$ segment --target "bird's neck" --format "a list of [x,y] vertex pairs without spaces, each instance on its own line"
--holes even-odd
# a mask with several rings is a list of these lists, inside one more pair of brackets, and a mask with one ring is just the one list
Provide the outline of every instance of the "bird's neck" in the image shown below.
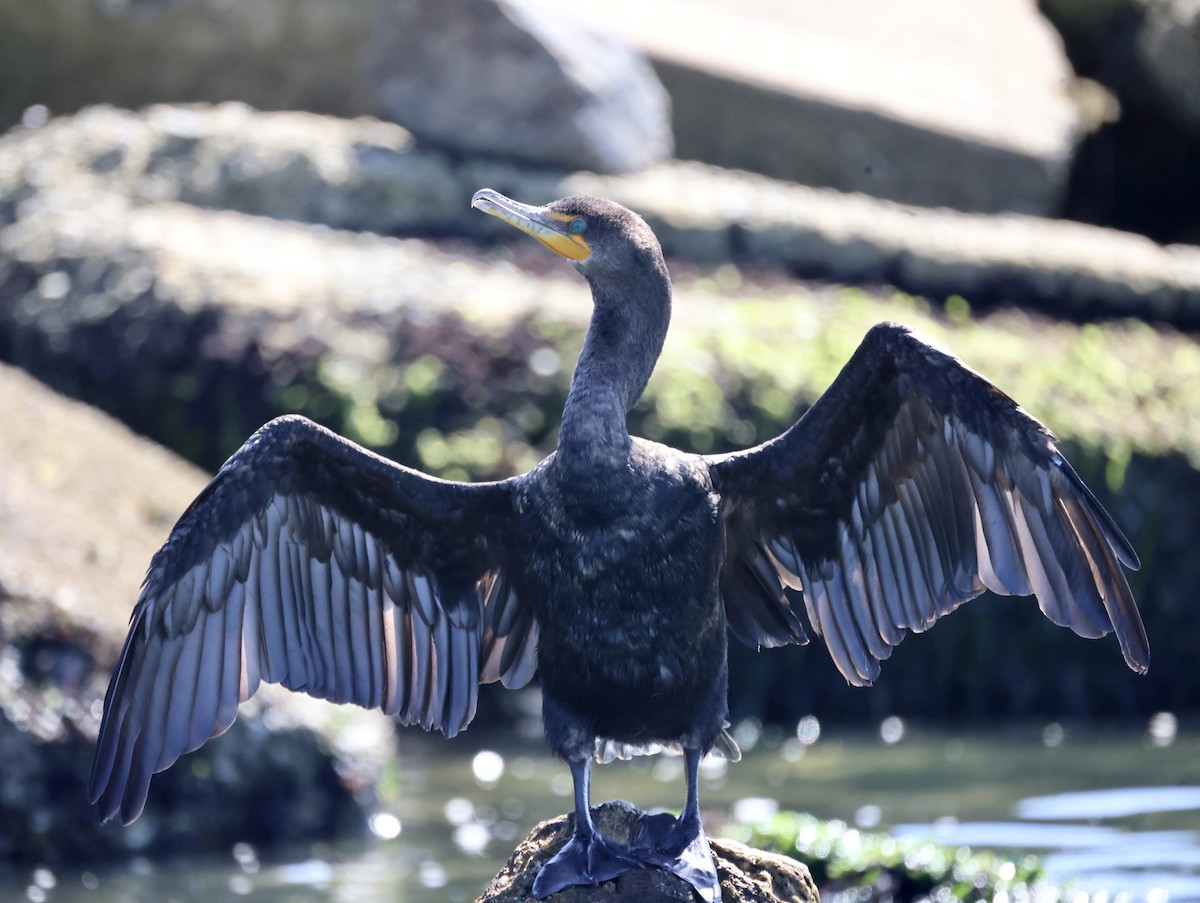
[[650,268],[636,281],[638,297],[631,299],[592,283],[594,311],[565,405],[558,443],[560,459],[594,468],[598,465],[624,466],[631,443],[626,420],[627,414],[642,394],[662,348],[670,318],[670,285],[664,265]]

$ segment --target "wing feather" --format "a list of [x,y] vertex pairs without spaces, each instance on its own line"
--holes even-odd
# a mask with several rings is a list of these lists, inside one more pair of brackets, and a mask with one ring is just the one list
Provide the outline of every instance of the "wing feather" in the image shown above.
[[522,605],[505,574],[501,570],[484,583],[484,615],[485,629],[481,652],[482,663],[481,682],[487,683],[499,681],[507,688],[513,689],[523,687],[531,680],[536,669],[537,625],[530,608]]
[[402,679],[406,666],[404,654],[404,644],[397,641],[396,619],[398,611],[402,611],[402,607],[386,594],[380,611],[382,644],[384,659],[383,679],[384,683],[381,710],[387,715],[396,715],[400,710],[402,703],[401,695]]
[[[306,672],[316,675],[315,681],[319,684],[326,673],[321,655],[323,645],[316,630],[317,599],[320,594],[328,592],[327,572],[324,568],[318,569],[310,566],[311,559],[306,555],[302,546],[288,541],[282,548],[285,558],[281,563],[287,574],[287,581],[292,593],[292,604],[298,609],[298,620],[304,640],[303,649]],[[327,601],[327,595],[321,598]]]
[[350,701],[352,680],[352,660],[357,651],[352,647],[348,623],[348,617],[358,617],[359,613],[353,610],[359,601],[355,596],[356,585],[352,577],[346,572],[338,572],[333,575],[330,597],[330,634],[323,640],[331,653],[332,666],[322,682],[312,684],[310,692],[318,693],[332,702],[343,703]]
[[[201,653],[203,647],[200,643],[177,644],[166,647],[165,651],[175,656],[174,665],[166,668],[169,678],[158,682],[168,697],[175,695],[184,687],[196,687],[200,679]],[[172,763],[163,759],[170,757],[161,755],[161,750],[184,749],[188,748],[195,703],[194,694],[165,711],[163,722],[163,738],[159,757],[155,766],[156,773]],[[178,687],[167,687],[170,682],[178,683]],[[154,672],[163,670],[156,666]],[[164,651],[160,646],[160,654]]]
[[[1117,562],[1126,563],[1128,556],[1122,556],[1123,550],[1120,546],[1101,541],[1099,537],[1107,535],[1113,527],[1109,524],[1098,523],[1092,508],[1073,498],[1063,499],[1064,511],[1076,526],[1077,532],[1084,540],[1091,568],[1098,585],[1106,585],[1106,590],[1102,595],[1101,600],[1111,623],[1116,624],[1119,631],[1140,625],[1136,603],[1124,574]],[[1122,645],[1134,648],[1143,637],[1134,634],[1125,636]],[[1083,528],[1085,523],[1092,524],[1094,531]],[[1127,555],[1132,556],[1134,551],[1130,548]]]
[[[423,724],[425,714],[429,708],[434,669],[431,626],[414,605],[406,614],[407,637],[410,639],[412,672],[410,683],[411,688],[402,722],[406,724]],[[410,590],[410,600],[415,597],[415,591]]]
[[[166,680],[155,680],[144,678],[139,682],[138,697],[146,701],[147,708],[155,714],[155,723],[160,726],[171,712],[172,686],[176,683],[176,679]],[[158,761],[163,747],[164,733],[160,728],[139,738],[140,744],[149,760],[153,762]],[[160,667],[166,668],[167,672],[173,674],[182,650],[178,644],[168,646],[161,651],[159,658]],[[192,706],[185,706],[188,717],[182,726],[184,748],[190,742],[193,720],[191,716]],[[197,661],[192,680],[199,681],[202,676],[202,669]],[[136,711],[132,708],[126,712],[127,720]]]
[[[864,590],[869,602],[871,620],[875,630],[890,654],[890,649],[902,640],[906,632],[889,616],[889,599],[895,597],[894,582],[889,586],[879,568],[876,551],[877,533],[877,522],[868,526],[859,516],[853,521],[850,535],[857,537],[858,545],[854,551],[858,557],[858,565],[862,570]],[[844,566],[853,567],[853,563],[845,562]]]
[[231,595],[225,608],[208,619],[219,624],[220,640],[224,648],[215,724],[209,736],[217,736],[227,731],[235,720],[240,699],[240,689],[242,677],[241,650],[241,636],[242,606],[244,602],[244,593]]
[[884,509],[882,517],[889,548],[889,565],[896,569],[898,582],[901,588],[897,610],[893,613],[898,627],[918,631],[922,630],[923,617],[920,610],[920,600],[927,590],[919,570],[909,529],[897,502]]
[[[890,649],[876,622],[875,614],[876,604],[873,599],[873,588],[870,582],[870,569],[865,565],[856,536],[847,530],[843,535],[839,567],[834,567],[834,579],[839,580],[842,595],[850,601],[849,612],[865,647],[876,662],[886,659],[890,654]],[[867,673],[877,672],[877,666],[873,662],[867,666]]]
[[[283,601],[278,595],[262,594],[259,576],[262,556],[260,549],[248,538],[238,538],[250,548],[249,561],[245,583],[251,601],[260,614],[260,637],[265,653],[262,660],[262,676],[265,681],[276,683],[285,683],[287,679],[287,635],[283,612]],[[147,606],[151,606],[153,597],[144,595]]]
[[440,612],[433,626],[433,637],[430,648],[434,681],[431,687],[433,694],[425,712],[426,719],[422,726],[428,731],[440,725],[450,705],[453,691],[453,660],[454,646],[449,629],[450,625],[448,619]]
[[526,624],[512,635],[517,638],[516,642],[505,643],[500,663],[501,683],[508,688],[519,688],[529,683],[536,670],[539,627],[531,613],[525,616]]
[[897,486],[901,538],[909,557],[910,571],[916,585],[912,600],[914,604],[916,622],[910,625],[917,633],[926,630],[937,617],[936,605],[938,593],[938,580],[941,570],[932,542],[926,513],[910,481]]
[[881,633],[891,645],[897,644],[907,633],[901,621],[894,613],[900,610],[903,604],[904,592],[899,582],[899,576],[895,567],[884,565],[889,560],[890,548],[887,523],[879,516],[873,521],[864,523],[863,528],[870,546],[868,553],[880,587],[880,602],[876,616]]
[[866,683],[873,682],[879,669],[878,659],[873,657],[869,645],[869,626],[866,631],[860,619],[866,601],[856,594],[856,589],[852,580],[848,580],[845,568],[832,567],[828,576],[821,580],[823,591],[821,595],[822,604],[828,611],[824,613],[825,618],[836,625],[838,634],[848,653],[859,679]]
[[[201,640],[203,652],[199,659],[199,666],[195,684],[191,687],[178,686],[178,690],[191,695],[193,706],[188,742],[183,751],[187,752],[197,749],[213,735],[218,723],[217,716],[220,703],[221,678],[225,667],[225,647],[220,616],[204,618],[198,629],[204,632]],[[174,682],[160,681],[159,683],[175,689]],[[168,757],[173,751],[163,748],[162,753]],[[175,643],[173,648],[180,649],[187,644]],[[167,696],[167,705],[171,703],[174,693]]]
[[367,609],[361,622],[362,636],[356,640],[356,647],[365,651],[366,655],[360,658],[364,672],[363,677],[364,684],[356,693],[356,698],[365,699],[364,705],[369,708],[379,708],[382,704],[385,685],[383,636],[381,628],[383,601],[382,579],[369,592],[366,599]]

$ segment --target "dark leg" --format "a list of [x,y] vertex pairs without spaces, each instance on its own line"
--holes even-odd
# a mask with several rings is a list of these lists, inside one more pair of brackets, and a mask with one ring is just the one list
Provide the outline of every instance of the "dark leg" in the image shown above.
[[640,820],[637,834],[630,850],[645,863],[668,870],[689,883],[706,903],[717,903],[721,899],[719,882],[710,848],[703,831],[700,815],[698,793],[698,768],[702,753],[695,749],[687,749],[685,753],[687,776],[687,795],[684,809],[678,819],[666,814],[647,816]]
[[573,835],[557,854],[544,865],[534,881],[533,893],[539,900],[569,886],[598,884],[643,866],[626,849],[610,840],[596,830],[590,815],[590,759],[569,762],[573,778],[575,795],[575,823]]

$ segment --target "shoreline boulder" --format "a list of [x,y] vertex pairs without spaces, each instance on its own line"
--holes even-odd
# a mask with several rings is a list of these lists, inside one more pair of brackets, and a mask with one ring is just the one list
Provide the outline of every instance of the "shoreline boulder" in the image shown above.
[[563,169],[583,169],[606,173],[636,171],[670,157],[673,150],[668,96],[644,56],[607,30],[578,20],[554,4],[538,0],[382,0],[365,50],[361,76],[378,114],[409,129],[420,140],[456,153],[479,154]]

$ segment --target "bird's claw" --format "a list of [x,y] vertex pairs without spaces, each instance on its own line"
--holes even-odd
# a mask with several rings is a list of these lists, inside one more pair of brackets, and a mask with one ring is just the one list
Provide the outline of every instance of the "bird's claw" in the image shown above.
[[688,883],[705,903],[719,903],[721,897],[719,881],[710,847],[698,820],[680,820],[668,814],[645,815],[639,821],[638,828],[629,851],[644,864],[669,871]]
[[590,835],[575,833],[568,841],[540,870],[533,884],[533,893],[536,898],[542,899],[567,887],[582,885],[595,885],[615,878],[627,872],[642,868],[644,864],[627,849],[597,832]]

